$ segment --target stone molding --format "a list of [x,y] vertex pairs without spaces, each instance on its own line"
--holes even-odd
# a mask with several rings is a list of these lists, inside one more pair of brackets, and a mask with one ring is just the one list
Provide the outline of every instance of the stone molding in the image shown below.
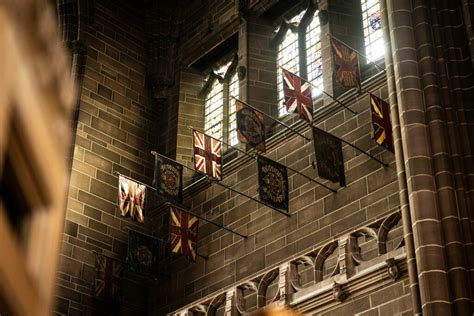
[[[234,285],[188,305],[167,315],[172,316],[191,315],[195,312],[203,312],[207,315],[214,315],[219,307],[225,308],[225,315],[240,315],[250,313],[246,310],[244,291],[256,296],[257,309],[266,308],[270,306],[291,306],[300,312],[319,311],[333,308],[335,304],[351,297],[358,296],[383,287],[388,282],[394,282],[403,275],[406,275],[406,254],[402,239],[391,251],[387,252],[388,233],[398,224],[401,218],[400,210],[398,210],[366,226],[359,227],[350,232],[294,257],[276,266],[270,268],[248,279],[243,280]],[[363,258],[358,238],[364,236],[372,238],[377,242],[377,257],[367,260]],[[307,285],[301,285],[300,280],[299,266],[312,268],[314,272],[314,281]],[[332,272],[323,279],[323,269],[326,259],[336,251],[337,262]],[[267,289],[276,280],[277,291],[270,297]],[[394,279],[394,269],[398,271]]]

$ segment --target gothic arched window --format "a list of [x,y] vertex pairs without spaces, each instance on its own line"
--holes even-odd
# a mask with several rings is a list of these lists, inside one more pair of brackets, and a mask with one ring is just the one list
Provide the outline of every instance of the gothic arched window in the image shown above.
[[[309,8],[301,12],[288,21],[283,22],[278,30],[274,40],[278,43],[277,54],[277,73],[278,101],[279,117],[287,114],[286,109],[283,103],[284,96],[283,91],[282,72],[281,67],[282,67],[306,79],[312,84],[322,89],[323,87],[322,64],[320,34],[320,25],[318,15],[318,10],[311,6]],[[313,99],[321,94],[321,90],[313,87],[312,92]]]
[[236,58],[212,70],[207,81],[205,89],[207,90],[204,109],[204,129],[205,133],[213,137],[224,141],[234,146],[238,143],[236,131],[236,111],[234,97],[239,98],[239,81],[236,69],[236,65],[237,59]]

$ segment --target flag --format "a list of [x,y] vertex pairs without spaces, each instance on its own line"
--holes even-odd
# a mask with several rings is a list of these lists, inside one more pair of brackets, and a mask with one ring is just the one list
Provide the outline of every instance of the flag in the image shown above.
[[160,241],[153,237],[136,232],[132,230],[129,230],[128,239],[128,246],[127,259],[131,271],[143,275],[155,278],[158,271],[159,245]]
[[356,88],[360,91],[361,87],[360,80],[360,76],[359,61],[358,54],[352,49],[347,46],[343,43],[331,37],[331,46],[333,55],[334,71],[335,76],[337,80],[343,87],[350,88]]
[[264,115],[259,111],[248,106],[244,103],[242,101],[236,100],[236,106],[237,128],[238,138],[241,143],[246,143],[258,150],[264,153],[266,149],[265,140],[265,134]]
[[318,175],[333,182],[339,182],[340,186],[345,186],[344,162],[343,157],[341,140],[338,138],[320,129],[313,126],[313,139],[315,150],[315,154],[318,172]]
[[183,166],[180,164],[164,157],[155,154],[155,169],[154,184],[158,193],[159,194],[168,200],[175,203],[182,204],[182,184]]
[[126,178],[122,176],[119,176],[119,208],[121,216],[127,216],[132,218],[140,223],[144,223],[144,210],[145,202],[146,186],[138,183],[132,180]]
[[394,153],[394,148],[392,131],[392,127],[390,119],[390,105],[383,100],[371,94],[370,95],[371,115],[372,119],[373,129],[373,137],[378,144],[385,147],[388,150]]
[[96,259],[96,272],[95,285],[94,296],[100,298],[105,299],[109,299],[120,302],[122,297],[122,282],[124,267],[123,263],[119,261],[101,254],[97,254]]
[[183,254],[189,261],[195,262],[196,260],[197,239],[198,227],[199,222],[197,217],[187,212],[180,210],[173,206],[170,206],[170,231],[171,249],[172,253],[176,253]]
[[217,180],[222,180],[222,161],[221,154],[222,146],[222,142],[210,136],[200,132],[196,130],[193,130],[194,161],[195,170]]
[[313,103],[311,93],[311,85],[307,81],[285,69],[282,68],[283,81],[284,93],[284,103],[286,107],[287,112],[292,113],[298,113],[300,118],[310,123],[314,122],[313,121]]
[[274,207],[286,210],[288,212],[289,207],[288,184],[288,179],[287,170],[285,166],[265,157],[259,155],[257,160],[258,164],[259,192],[260,200]]

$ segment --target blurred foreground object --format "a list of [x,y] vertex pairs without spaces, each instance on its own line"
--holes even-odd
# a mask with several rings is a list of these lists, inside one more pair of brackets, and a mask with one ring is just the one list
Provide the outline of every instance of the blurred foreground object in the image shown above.
[[303,315],[299,313],[292,309],[288,307],[283,308],[277,307],[273,307],[271,308],[266,308],[251,314],[253,316],[301,316]]
[[66,53],[62,48],[56,30],[56,21],[46,0],[2,0],[0,6],[0,197],[0,315],[48,315],[53,296],[55,274],[64,221],[64,214],[67,185],[67,153],[70,140],[70,116],[75,100],[75,92]]

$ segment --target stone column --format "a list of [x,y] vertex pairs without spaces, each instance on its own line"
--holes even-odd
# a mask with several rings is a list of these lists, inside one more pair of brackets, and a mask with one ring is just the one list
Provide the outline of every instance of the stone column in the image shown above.
[[388,1],[387,6],[388,19],[392,46],[392,55],[395,68],[395,78],[398,103],[398,115],[400,122],[401,137],[403,152],[403,161],[405,165],[407,185],[414,241],[423,315],[452,315],[451,301],[447,271],[444,234],[442,224],[440,220],[440,211],[434,174],[430,136],[428,127],[426,123],[426,111],[422,87],[413,21],[414,15],[415,1]]
[[[433,154],[432,161],[440,213],[440,218],[444,233],[448,278],[451,286],[454,311],[456,315],[471,315],[469,287],[466,259],[464,252],[462,231],[459,217],[466,213],[464,192],[457,192],[461,202],[456,203],[456,183],[453,171],[453,160],[460,160],[458,149],[460,147],[456,136],[450,144],[449,139],[449,132],[459,136],[446,121],[446,114],[452,111],[453,107],[451,99],[443,100],[441,87],[442,81],[440,77],[447,78],[442,74],[444,70],[443,65],[437,65],[437,60],[443,56],[443,44],[439,43],[439,53],[436,54],[435,44],[436,39],[440,40],[439,23],[437,23],[437,7],[431,15],[430,1],[418,1],[418,6],[414,7],[413,19],[418,55],[422,88],[424,93],[425,106],[429,135],[431,139],[431,146]],[[437,69],[441,69],[441,77],[438,73]]]
[[401,211],[405,245],[407,257],[407,264],[411,295],[414,315],[421,315],[421,307],[418,278],[417,271],[412,227],[408,197],[405,165],[403,162],[403,153],[399,113],[393,61],[391,53],[392,49],[390,39],[386,1],[380,1],[380,5],[385,46],[385,52],[391,52],[385,54],[386,73],[389,98],[389,102],[391,106],[391,119],[396,161],[396,165],[399,188],[400,206]]

